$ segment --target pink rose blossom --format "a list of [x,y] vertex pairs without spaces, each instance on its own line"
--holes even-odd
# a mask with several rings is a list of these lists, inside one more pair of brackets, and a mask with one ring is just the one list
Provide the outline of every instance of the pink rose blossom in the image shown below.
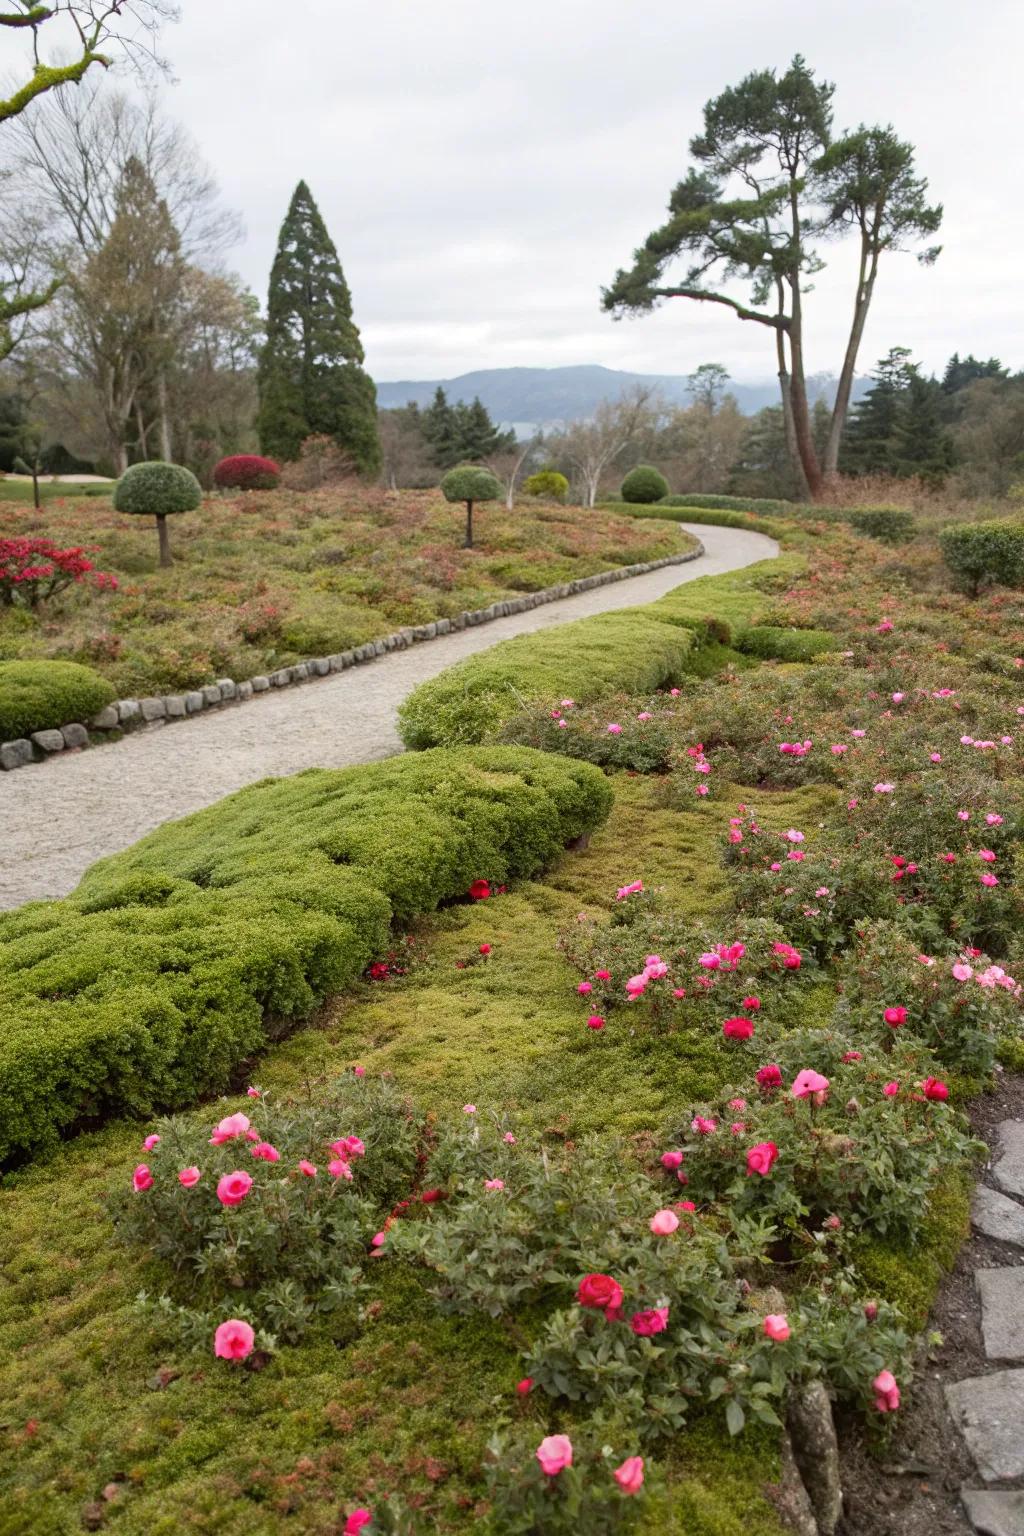
[[317,1169],[315,1165],[307,1159],[301,1159],[298,1164],[298,1169],[304,1176],[312,1178],[317,1176]]
[[796,1077],[791,1088],[791,1095],[795,1098],[804,1098],[826,1092],[830,1085],[829,1080],[812,1069],[803,1069]]
[[179,1184],[184,1188],[192,1188],[199,1180],[201,1176],[200,1168],[193,1166],[181,1169],[178,1175]]
[[791,1331],[785,1314],[769,1314],[764,1318],[763,1331],[766,1337],[777,1342],[784,1342],[789,1339]]
[[876,1376],[872,1384],[876,1396],[874,1405],[877,1411],[884,1413],[898,1410],[900,1406],[900,1391],[895,1379],[890,1371],[884,1370]]
[[228,1360],[241,1360],[247,1358],[254,1348],[255,1340],[254,1329],[246,1322],[239,1319],[230,1319],[220,1324],[215,1331],[214,1340],[214,1352],[217,1357]]
[[755,1174],[764,1177],[769,1175],[779,1154],[779,1149],[775,1143],[770,1141],[760,1143],[750,1148],[747,1153],[747,1178]]
[[607,733],[615,735],[621,734],[622,730],[621,724],[615,723],[610,723],[607,727]]
[[535,1454],[543,1472],[549,1477],[555,1476],[573,1463],[573,1448],[569,1437],[562,1435],[552,1435],[542,1440]]
[[649,1337],[666,1330],[668,1325],[669,1311],[669,1305],[634,1313],[630,1320],[630,1326],[635,1335]]
[[663,1167],[667,1170],[674,1170],[680,1167],[684,1159],[684,1155],[682,1151],[673,1149],[665,1152],[661,1155],[660,1161]]
[[899,1091],[899,1083],[896,1081],[890,1081],[884,1085],[882,1091],[885,1096],[894,1097],[898,1095]]
[[691,1121],[691,1128],[696,1134],[705,1135],[713,1134],[717,1128],[717,1123],[713,1118],[703,1117],[698,1115]]
[[662,1209],[655,1213],[649,1224],[651,1232],[656,1235],[669,1235],[675,1232],[679,1225],[679,1219],[674,1212],[668,1209]]
[[365,1508],[360,1508],[353,1511],[348,1517],[344,1526],[342,1536],[359,1536],[363,1529],[372,1522],[373,1517],[371,1511]]
[[222,1119],[215,1128],[210,1140],[211,1144],[217,1145],[245,1134],[250,1129],[250,1120],[243,1114],[239,1113]]
[[280,1153],[273,1145],[265,1141],[261,1141],[250,1147],[250,1155],[255,1158],[272,1163],[280,1160]]
[[219,1181],[216,1188],[216,1194],[219,1201],[228,1208],[240,1205],[250,1191],[253,1181],[251,1177],[245,1172],[237,1170],[223,1176]]
[[140,1164],[135,1168],[132,1178],[133,1187],[136,1192],[144,1192],[151,1188],[154,1182],[152,1174],[148,1166],[144,1164]]
[[639,1456],[628,1457],[618,1468],[613,1470],[613,1476],[624,1494],[628,1496],[635,1495],[643,1485],[644,1477],[644,1459]]
[[158,1134],[151,1134],[144,1139],[143,1146],[145,1150],[150,1151],[154,1149],[159,1144],[161,1139]]

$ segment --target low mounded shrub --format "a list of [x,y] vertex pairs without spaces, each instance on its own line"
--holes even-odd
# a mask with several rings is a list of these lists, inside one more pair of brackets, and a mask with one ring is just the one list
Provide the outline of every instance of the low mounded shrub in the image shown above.
[[741,632],[733,641],[735,648],[744,654],[762,659],[772,659],[788,662],[803,662],[836,648],[836,638],[828,632],[812,629],[794,629],[766,625],[752,627]]
[[280,466],[272,459],[257,455],[232,455],[220,460],[213,470],[213,481],[218,487],[250,491],[271,490],[276,488],[280,482],[281,474]]
[[668,493],[668,483],[663,475],[656,469],[650,466],[641,465],[636,467],[625,476],[620,489],[622,500],[629,503],[650,504],[658,501]]
[[412,691],[399,710],[403,742],[412,749],[481,741],[498,732],[525,704],[560,701],[565,695],[582,704],[613,692],[650,693],[699,665],[700,650],[708,643],[728,643],[733,622],[756,620],[768,601],[756,583],[761,579],[786,579],[802,567],[793,557],[763,563],[724,577],[701,578],[681,586],[658,601],[641,608],[617,610],[500,643],[457,664]]
[[940,533],[939,541],[944,561],[961,588],[974,597],[983,586],[997,584],[1012,587],[1024,586],[1024,523],[1011,520],[993,520],[945,527]]
[[558,856],[566,844],[603,822],[612,796],[599,769],[523,749],[494,748],[407,756],[344,771],[317,770],[252,786],[92,866],[72,897],[0,915],[0,1161],[55,1143],[62,1131],[84,1120],[182,1105],[226,1086],[233,1071],[268,1040],[307,1018],[323,997],[350,984],[385,946],[391,925],[465,895],[473,881],[531,875]]
[[566,476],[556,471],[546,470],[534,473],[524,481],[523,489],[526,494],[535,497],[545,497],[563,502],[569,490],[569,482]]
[[0,740],[9,740],[26,736],[35,731],[59,727],[74,722],[85,723],[115,698],[115,690],[105,679],[88,667],[71,662],[40,660],[0,662]]
[[46,537],[0,538],[0,607],[22,606],[34,609],[71,586],[88,580],[100,590],[117,590],[117,577],[96,570],[87,554],[94,552],[96,546],[62,548]]
[[916,530],[916,520],[909,510],[892,507],[854,509],[848,513],[848,521],[859,532],[885,543],[897,545],[907,542],[914,537]]

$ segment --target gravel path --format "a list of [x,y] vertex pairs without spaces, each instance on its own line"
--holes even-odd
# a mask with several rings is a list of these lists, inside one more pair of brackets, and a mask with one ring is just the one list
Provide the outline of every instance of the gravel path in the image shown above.
[[706,554],[687,566],[669,567],[430,641],[294,689],[274,690],[241,705],[129,736],[120,742],[87,751],[61,753],[41,764],[0,776],[0,809],[6,829],[0,859],[0,911],[34,899],[65,896],[95,859],[128,846],[161,823],[188,814],[256,780],[293,773],[314,766],[350,766],[389,756],[403,749],[397,732],[397,707],[414,687],[466,656],[509,637],[600,612],[654,600],[687,581],[734,570],[776,554],[778,545],[761,534],[696,524],[688,529],[704,543]]

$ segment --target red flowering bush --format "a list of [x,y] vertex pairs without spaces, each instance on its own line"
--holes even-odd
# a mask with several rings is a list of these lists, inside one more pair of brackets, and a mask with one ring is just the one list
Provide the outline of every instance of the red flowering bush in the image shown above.
[[72,585],[88,580],[100,590],[116,590],[118,583],[114,576],[96,570],[88,555],[93,550],[82,546],[61,549],[52,540],[42,537],[0,538],[0,606],[23,605],[32,609],[53,598]]
[[215,485],[222,489],[236,489],[246,491],[267,491],[275,489],[279,485],[281,474],[280,467],[274,460],[257,455],[233,455],[221,459],[214,468],[213,477]]

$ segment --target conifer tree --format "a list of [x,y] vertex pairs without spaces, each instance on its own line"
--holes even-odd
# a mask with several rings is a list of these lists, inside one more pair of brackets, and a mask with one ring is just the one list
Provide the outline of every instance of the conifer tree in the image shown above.
[[854,407],[842,445],[840,464],[843,473],[855,475],[886,472],[892,469],[893,437],[902,396],[916,372],[916,365],[910,362],[910,350],[895,346],[878,364],[872,376],[873,386]]
[[502,431],[492,420],[486,408],[477,396],[469,406],[460,405],[458,412],[460,420],[460,459],[470,462],[481,461],[515,446],[516,437],[513,431]]
[[436,390],[432,404],[422,412],[422,429],[435,464],[442,469],[448,469],[459,463],[463,457],[461,450],[459,425],[456,410],[449,404],[445,390],[439,385]]
[[374,474],[380,467],[375,385],[362,366],[364,354],[358,330],[352,318],[351,296],[334,245],[306,183],[299,181],[281,229],[269,287],[266,342],[261,355],[258,377],[260,402],[258,428],[262,452],[279,459],[296,459],[303,439],[314,434],[328,434],[364,474]]
[[915,369],[907,387],[899,399],[891,446],[892,468],[896,474],[904,477],[917,476],[931,484],[941,484],[952,467],[954,457],[952,440],[943,423],[941,411],[942,397],[941,386],[933,379],[925,378]]

